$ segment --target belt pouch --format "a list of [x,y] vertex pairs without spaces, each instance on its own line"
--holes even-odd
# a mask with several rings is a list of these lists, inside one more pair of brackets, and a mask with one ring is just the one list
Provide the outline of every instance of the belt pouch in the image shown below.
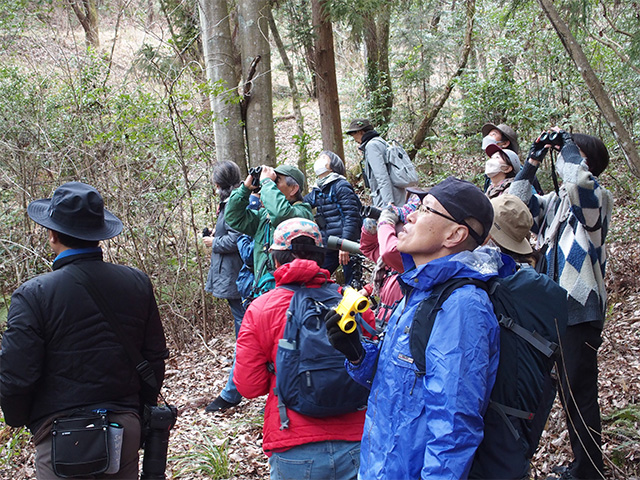
[[103,474],[109,466],[108,435],[108,424],[106,413],[89,413],[87,412],[54,420],[52,431],[52,462],[54,471],[57,476],[65,478],[82,477]]

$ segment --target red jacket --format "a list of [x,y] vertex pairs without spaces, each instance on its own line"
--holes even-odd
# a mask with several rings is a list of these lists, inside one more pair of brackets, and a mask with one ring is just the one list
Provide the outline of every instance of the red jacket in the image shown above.
[[[334,440],[353,441],[361,441],[365,416],[365,410],[334,417],[320,418],[308,417],[287,409],[290,424],[288,429],[280,430],[280,421],[277,405],[277,399],[273,393],[276,382],[276,376],[268,371],[267,364],[275,364],[278,340],[282,338],[286,321],[286,313],[293,295],[291,290],[276,288],[255,299],[246,311],[239,334],[236,347],[236,361],[233,379],[241,395],[247,398],[253,398],[268,394],[265,408],[263,434],[263,449],[269,456],[271,451],[281,451],[296,446],[313,442]],[[310,288],[316,288],[329,279],[329,272],[319,267],[315,262],[310,260],[297,259],[280,267],[275,272],[276,287],[293,283],[303,283]],[[369,309],[365,319],[372,326],[374,321],[373,315]]]

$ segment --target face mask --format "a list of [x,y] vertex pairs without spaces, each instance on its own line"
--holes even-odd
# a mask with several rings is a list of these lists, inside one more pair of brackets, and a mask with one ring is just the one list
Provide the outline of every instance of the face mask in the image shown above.
[[482,150],[484,151],[487,147],[488,146],[492,144],[497,144],[497,142],[493,136],[488,135],[484,137],[482,141]]
[[314,166],[314,171],[317,177],[329,171],[327,167],[327,165],[328,161],[326,156],[323,155],[315,161]]
[[492,159],[490,158],[485,164],[485,173],[489,178],[493,177],[502,171],[502,163],[497,159]]

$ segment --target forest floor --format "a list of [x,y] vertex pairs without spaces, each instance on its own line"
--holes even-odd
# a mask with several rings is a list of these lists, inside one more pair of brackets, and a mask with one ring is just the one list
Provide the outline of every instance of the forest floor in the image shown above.
[[[226,478],[231,479],[268,479],[268,460],[261,448],[264,398],[245,400],[237,407],[221,413],[208,414],[203,409],[223,389],[231,365],[234,343],[231,316],[229,312],[226,327],[207,342],[197,339],[180,351],[174,348],[167,365],[164,393],[168,400],[178,406],[180,414],[177,424],[171,432],[167,478],[194,479]],[[612,286],[608,319],[603,334],[603,343],[599,350],[600,378],[600,401],[603,418],[603,449],[606,458],[608,479],[640,479],[639,418],[637,404],[640,397],[640,291],[636,277],[640,255],[640,244],[611,244],[608,285]],[[544,479],[554,465],[568,463],[571,455],[562,411],[557,400],[533,462],[534,478]],[[15,449],[15,456],[8,461],[7,452],[10,441],[6,428],[1,442],[5,445],[0,466],[0,477],[4,479],[34,478],[34,450],[30,438],[25,434],[20,435],[23,448]],[[617,412],[617,423],[611,416]]]

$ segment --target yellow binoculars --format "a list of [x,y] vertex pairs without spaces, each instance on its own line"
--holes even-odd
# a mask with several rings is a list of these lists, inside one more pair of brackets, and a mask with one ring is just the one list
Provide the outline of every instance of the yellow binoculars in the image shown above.
[[338,325],[342,331],[348,334],[353,332],[357,326],[355,318],[355,314],[364,312],[371,306],[368,298],[362,295],[356,290],[350,287],[346,287],[343,291],[343,298],[335,309],[336,312],[341,315],[341,319],[338,321]]

